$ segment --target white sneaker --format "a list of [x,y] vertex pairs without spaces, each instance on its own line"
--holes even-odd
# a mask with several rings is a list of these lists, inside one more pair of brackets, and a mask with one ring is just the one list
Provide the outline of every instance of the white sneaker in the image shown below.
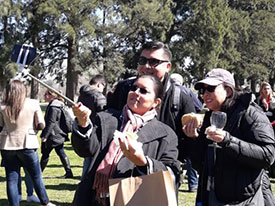
[[22,201],[22,195],[18,195],[19,202]]
[[56,206],[56,205],[50,202],[45,206]]
[[30,195],[32,196],[27,196],[27,201],[26,199],[27,202],[40,203],[40,200],[38,199],[39,198],[34,195]]

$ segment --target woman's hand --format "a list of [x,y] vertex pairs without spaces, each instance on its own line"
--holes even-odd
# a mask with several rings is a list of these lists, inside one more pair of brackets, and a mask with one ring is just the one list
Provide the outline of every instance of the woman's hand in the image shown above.
[[136,165],[139,166],[143,166],[147,165],[147,161],[142,149],[142,144],[138,142],[135,140],[130,140],[126,135],[125,137],[125,142],[121,141],[120,137],[119,139],[118,137],[119,141],[120,147],[125,157],[126,157],[132,162]]
[[206,128],[205,133],[208,136],[205,136],[209,139],[218,143],[223,141],[226,135],[226,131],[222,130],[223,129],[218,129],[214,126],[210,126]]
[[199,136],[198,131],[199,127],[200,129],[201,124],[200,122],[200,125],[198,125],[195,119],[191,118],[182,128],[182,129],[186,136],[193,138],[197,138]]
[[87,107],[83,105],[83,104],[79,102],[79,103],[75,104],[77,105],[72,106],[72,109],[74,114],[77,119],[78,123],[79,126],[83,127],[87,127],[89,123],[89,117],[91,113],[91,110]]

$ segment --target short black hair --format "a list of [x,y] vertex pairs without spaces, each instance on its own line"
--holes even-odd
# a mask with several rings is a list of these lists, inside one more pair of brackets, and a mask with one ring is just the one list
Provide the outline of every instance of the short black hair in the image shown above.
[[138,76],[138,78],[134,81],[136,81],[141,78],[146,78],[152,80],[152,81],[154,85],[154,89],[153,87],[155,94],[156,97],[154,98],[162,98],[163,92],[163,85],[160,80],[156,77],[150,74],[143,74],[145,75]]
[[105,79],[103,75],[97,74],[99,75],[95,75],[90,81],[89,84],[92,85],[99,83],[103,83],[105,85],[106,84]]
[[145,50],[154,50],[163,49],[164,53],[167,57],[170,62],[172,59],[172,54],[167,44],[162,43],[164,42],[156,41],[149,41],[151,42],[146,42],[142,47],[142,51]]

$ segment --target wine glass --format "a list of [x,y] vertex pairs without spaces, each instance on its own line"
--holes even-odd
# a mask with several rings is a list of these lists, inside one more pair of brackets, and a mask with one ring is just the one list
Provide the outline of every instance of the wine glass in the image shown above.
[[218,111],[213,111],[211,115],[210,120],[211,126],[215,126],[218,129],[223,129],[226,124],[227,118],[227,117],[226,113]]
[[[218,111],[213,111],[210,118],[211,127],[215,127],[213,128],[217,130],[222,130],[225,126],[227,121],[227,117],[226,113]],[[213,147],[213,157],[212,162],[214,166],[216,163],[216,149],[221,147],[217,145],[217,142],[213,141],[213,143],[208,145],[209,147]],[[207,183],[207,190],[209,191],[214,188],[214,178],[213,176],[209,176],[210,180]],[[210,173],[214,174],[213,168],[212,168]]]
[[[226,124],[227,120],[227,116],[225,112],[217,111],[213,111],[210,118],[211,127],[215,127],[218,130],[222,130]],[[217,142],[214,141],[212,145],[212,146],[217,147]]]

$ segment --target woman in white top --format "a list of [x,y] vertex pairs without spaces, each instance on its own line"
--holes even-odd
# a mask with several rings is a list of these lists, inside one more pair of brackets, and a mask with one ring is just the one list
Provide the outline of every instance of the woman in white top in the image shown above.
[[37,137],[37,129],[41,130],[45,125],[42,112],[38,102],[39,101],[27,98],[27,92],[26,88],[22,82],[18,80],[12,80],[6,87],[4,93],[3,100],[0,106],[0,129],[2,130],[0,136],[0,148],[2,157],[5,163],[5,168],[7,183],[7,192],[9,204],[11,206],[19,206],[18,189],[17,184],[21,166],[23,166],[29,173],[31,177],[37,194],[43,206],[53,206],[54,204],[50,203],[46,191],[43,181],[37,152],[37,148],[39,148],[39,143]]

